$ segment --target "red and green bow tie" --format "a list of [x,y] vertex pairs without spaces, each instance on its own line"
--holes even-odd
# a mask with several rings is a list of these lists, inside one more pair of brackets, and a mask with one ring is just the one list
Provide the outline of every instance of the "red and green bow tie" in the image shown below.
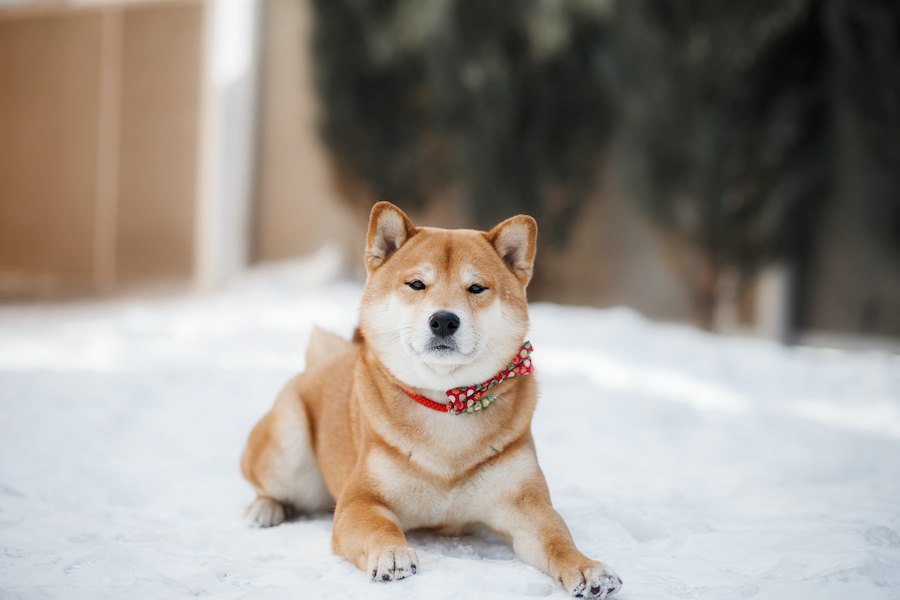
[[437,411],[456,415],[464,413],[472,413],[485,409],[496,400],[496,394],[488,394],[489,390],[503,381],[514,377],[527,375],[533,373],[533,365],[530,356],[533,351],[533,345],[526,340],[510,363],[506,367],[489,379],[481,383],[465,387],[453,388],[445,392],[448,399],[446,405],[436,402],[418,394],[403,390],[406,395],[420,404]]

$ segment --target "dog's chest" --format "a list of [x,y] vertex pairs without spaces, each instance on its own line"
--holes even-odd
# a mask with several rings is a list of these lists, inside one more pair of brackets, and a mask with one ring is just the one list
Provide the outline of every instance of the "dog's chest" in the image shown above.
[[411,456],[406,457],[384,449],[374,449],[366,459],[367,473],[376,483],[378,490],[388,506],[398,516],[402,529],[421,528],[440,528],[451,529],[473,523],[487,521],[488,513],[507,495],[515,493],[524,480],[535,476],[537,465],[532,453],[524,449],[483,463],[456,479],[443,476],[448,466],[437,461],[436,470],[429,470],[428,462],[435,455]]
[[375,449],[369,456],[367,461],[368,473],[377,483],[377,488],[387,504],[400,520],[404,529],[424,527],[443,527],[458,524],[463,515],[458,502],[461,491],[472,487],[469,481],[459,482],[455,485],[447,485],[444,480],[434,473],[430,473],[413,462],[412,456],[405,462],[397,454]]

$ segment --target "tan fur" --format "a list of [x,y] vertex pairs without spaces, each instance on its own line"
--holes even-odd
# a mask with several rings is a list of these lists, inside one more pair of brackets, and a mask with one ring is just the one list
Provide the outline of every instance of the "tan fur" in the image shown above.
[[350,350],[352,343],[333,333],[324,330],[316,326],[312,331],[306,352],[306,365],[308,369],[325,362],[342,354]]
[[[307,371],[291,380],[250,435],[242,460],[242,473],[257,490],[258,498],[248,509],[248,520],[264,527],[281,521],[278,509],[317,510],[336,500],[332,549],[378,580],[400,579],[416,572],[419,563],[403,532],[418,527],[449,533],[459,532],[474,524],[484,524],[508,538],[519,558],[545,571],[573,594],[602,598],[617,591],[622,581],[607,567],[582,555],[575,547],[568,529],[551,505],[546,483],[537,462],[530,427],[536,400],[536,380],[532,377],[513,378],[494,387],[500,398],[480,414],[452,416],[417,405],[402,392],[406,389],[443,402],[447,382],[468,374],[482,379],[455,383],[477,384],[502,368],[522,343],[528,324],[525,288],[531,277],[536,241],[535,220],[521,215],[505,221],[489,232],[416,228],[399,208],[380,202],[372,208],[365,260],[369,275],[361,304],[360,327],[352,342],[315,330],[307,354]],[[435,308],[459,311],[467,327],[495,328],[489,340],[479,339],[479,331],[470,331],[478,359],[469,364],[412,363],[401,353],[396,315],[427,314]],[[416,278],[428,286],[417,292],[405,284]],[[482,294],[467,291],[472,282],[489,288]]]

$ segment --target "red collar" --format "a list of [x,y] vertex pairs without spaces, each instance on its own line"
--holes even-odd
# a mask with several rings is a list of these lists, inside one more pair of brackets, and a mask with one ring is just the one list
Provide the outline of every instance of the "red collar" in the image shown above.
[[496,400],[496,394],[486,394],[490,388],[509,378],[531,374],[533,370],[533,366],[530,356],[533,351],[533,347],[529,341],[525,341],[511,362],[502,370],[491,378],[479,384],[451,389],[445,392],[448,399],[447,404],[441,404],[423,396],[403,389],[405,394],[422,405],[434,410],[455,415],[476,412],[486,408]]

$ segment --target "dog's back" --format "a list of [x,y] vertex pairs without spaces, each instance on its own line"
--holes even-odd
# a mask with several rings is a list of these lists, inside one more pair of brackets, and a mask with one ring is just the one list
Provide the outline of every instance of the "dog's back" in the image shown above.
[[313,328],[309,342],[306,351],[306,368],[310,369],[337,357],[352,349],[353,343],[333,333],[320,328],[317,326]]

